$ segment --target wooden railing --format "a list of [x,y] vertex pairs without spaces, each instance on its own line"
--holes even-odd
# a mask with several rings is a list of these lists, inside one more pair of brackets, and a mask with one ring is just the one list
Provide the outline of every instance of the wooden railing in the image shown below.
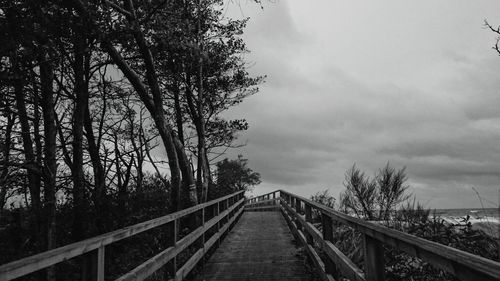
[[280,200],[278,196],[279,196],[279,191],[275,191],[270,193],[247,199],[245,203],[245,211],[260,211],[279,210],[279,204]]
[[[214,245],[237,219],[244,209],[244,191],[240,191],[230,195],[161,217],[111,232],[32,256],[0,266],[0,281],[9,280],[23,276],[67,260],[97,250],[97,281],[104,281],[105,273],[104,259],[106,246],[121,240],[169,223],[173,223],[172,245],[126,274],[115,280],[143,280],[152,274],[170,261],[173,261],[174,280],[182,280],[203,257],[207,250]],[[201,217],[201,225],[185,236],[178,240],[180,220],[189,215],[195,215],[197,212]],[[177,255],[202,238],[202,245],[179,269],[176,262]],[[217,231],[205,242],[205,234],[208,230],[215,227]],[[210,208],[214,215],[211,219],[205,221],[205,215]]]
[[[472,280],[476,281],[491,280],[500,280],[500,263],[440,244],[382,226],[349,216],[300,196],[282,190],[278,193],[281,201],[280,207],[293,233],[303,244],[314,263],[320,275],[323,280],[338,280],[339,273],[352,280],[384,281],[384,251],[383,244],[388,245],[425,261],[436,267],[452,274],[461,280]],[[364,251],[364,272],[359,268],[333,244],[333,220],[354,228],[362,234]],[[321,214],[321,233],[312,223],[313,209]],[[323,261],[316,250],[317,246],[327,256]]]

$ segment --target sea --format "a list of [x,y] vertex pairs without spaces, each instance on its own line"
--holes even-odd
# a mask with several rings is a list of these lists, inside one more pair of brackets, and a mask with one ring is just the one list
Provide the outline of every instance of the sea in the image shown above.
[[434,213],[438,217],[466,217],[468,214],[472,218],[480,218],[487,217],[500,218],[500,208],[477,208],[473,209],[467,208],[462,208],[460,209],[439,209],[431,210],[430,216],[432,217]]

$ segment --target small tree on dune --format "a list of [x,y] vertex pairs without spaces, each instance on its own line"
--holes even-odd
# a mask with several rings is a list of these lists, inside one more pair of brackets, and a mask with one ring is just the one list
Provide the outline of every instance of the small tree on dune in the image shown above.
[[370,220],[388,220],[393,210],[401,203],[409,199],[412,194],[407,194],[408,185],[406,185],[407,177],[406,172],[404,167],[398,170],[392,167],[388,163],[385,167],[379,170],[373,179],[367,176],[359,168],[354,165],[346,172],[345,177],[344,185],[346,189],[340,196],[340,209],[352,213],[358,217]]

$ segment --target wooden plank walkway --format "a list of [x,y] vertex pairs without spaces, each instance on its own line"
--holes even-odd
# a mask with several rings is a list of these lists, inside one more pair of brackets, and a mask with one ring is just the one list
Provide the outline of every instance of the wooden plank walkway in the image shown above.
[[299,253],[299,249],[294,242],[294,239],[281,213],[277,211],[269,211],[265,212],[244,212],[238,223],[223,241],[220,246],[204,266],[203,270],[197,274],[195,281],[252,280],[264,280],[273,281],[286,280],[301,281],[312,280],[312,276],[307,272],[303,259]]

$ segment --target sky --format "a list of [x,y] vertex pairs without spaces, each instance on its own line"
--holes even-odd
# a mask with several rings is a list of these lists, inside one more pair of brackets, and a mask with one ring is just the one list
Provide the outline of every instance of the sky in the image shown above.
[[[306,197],[326,189],[335,197],[344,189],[344,173],[354,164],[371,177],[388,162],[395,168],[406,167],[410,189],[418,201],[430,208],[465,208],[498,207],[500,192],[500,57],[492,48],[497,36],[483,27],[485,18],[495,25],[500,25],[500,1],[467,0],[413,1],[401,0],[355,1],[320,0],[310,1],[263,1],[262,8],[253,1],[230,1],[226,9],[226,16],[234,18],[251,17],[243,37],[251,53],[246,55],[250,74],[268,75],[259,92],[228,112],[226,118],[246,118],[250,125],[249,130],[240,134],[240,142],[248,142],[244,148],[232,151],[229,156],[234,158],[240,153],[249,160],[249,166],[261,174],[262,183],[254,189],[253,194],[258,195],[281,188]],[[478,191],[480,199],[472,188]]]

